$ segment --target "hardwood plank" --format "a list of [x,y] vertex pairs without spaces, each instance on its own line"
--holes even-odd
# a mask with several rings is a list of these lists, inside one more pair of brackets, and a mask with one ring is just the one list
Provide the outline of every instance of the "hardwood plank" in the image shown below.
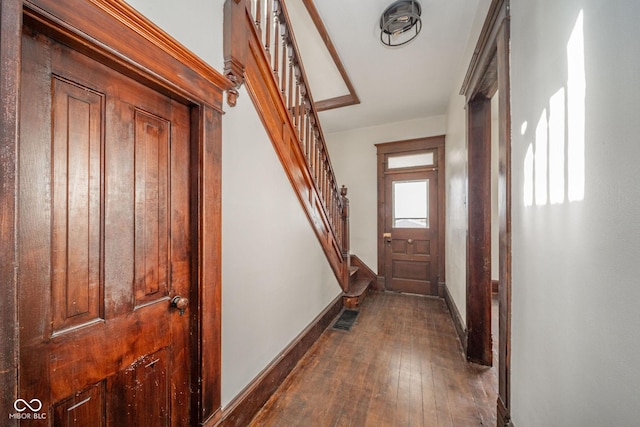
[[326,426],[372,426],[395,425],[422,426],[457,426],[496,425],[495,402],[497,394],[497,378],[495,369],[468,363],[461,349],[454,325],[444,300],[435,298],[374,292],[363,303],[356,323],[350,332],[327,329],[252,421],[250,426],[303,425]]

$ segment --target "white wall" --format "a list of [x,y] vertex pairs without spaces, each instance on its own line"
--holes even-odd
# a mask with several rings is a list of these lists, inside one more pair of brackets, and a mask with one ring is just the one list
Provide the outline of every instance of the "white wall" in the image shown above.
[[316,237],[295,195],[246,91],[242,88],[237,107],[228,110],[224,118],[223,133],[223,234],[222,238],[223,260],[223,354],[222,397],[224,406],[239,392],[301,332],[341,291]]
[[452,88],[447,115],[446,138],[446,152],[445,156],[446,164],[446,216],[446,285],[463,319],[466,323],[466,249],[468,226],[467,187],[467,156],[465,99],[459,93],[485,18],[490,4],[490,0],[480,0],[469,36],[465,53],[461,59],[459,80]]
[[[640,419],[640,333],[638,327],[640,323],[640,191],[638,174],[640,122],[640,3],[636,0],[511,1],[512,54],[513,198],[512,415],[516,426],[637,426]],[[567,59],[568,53],[580,51],[568,43],[574,29],[574,42],[580,39],[576,21],[582,10],[584,61]],[[572,150],[580,129],[585,131],[584,163]],[[586,96],[573,95],[580,85],[579,70],[583,70]],[[557,145],[565,159],[555,169],[553,150]],[[573,184],[584,182],[584,195],[571,191]],[[540,151],[547,134],[550,139],[548,155]],[[573,164],[584,164],[584,173],[574,173]],[[553,201],[548,197],[564,189],[563,197]],[[546,131],[547,120],[560,126],[557,135],[553,125]]]
[[351,253],[356,255],[364,261],[375,273],[378,269],[377,260],[377,151],[374,144],[445,134],[445,116],[436,116],[423,119],[406,121],[371,127],[325,134],[327,145],[335,171],[339,185],[346,185],[348,189],[348,196],[350,200]]
[[[246,91],[243,86],[236,108],[228,108],[223,118],[222,191],[222,360],[222,403],[224,407],[268,365],[341,291],[323,252],[283,170]],[[221,72],[223,63],[222,34],[223,0],[185,0],[178,3],[174,0],[127,0],[130,4]]]
[[219,71],[223,69],[223,10],[224,0],[124,0],[130,5],[144,15],[185,46]]

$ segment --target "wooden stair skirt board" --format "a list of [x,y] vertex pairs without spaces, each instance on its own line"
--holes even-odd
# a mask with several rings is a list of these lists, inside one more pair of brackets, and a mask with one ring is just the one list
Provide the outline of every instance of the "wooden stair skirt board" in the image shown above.
[[342,294],[343,304],[346,309],[357,309],[366,297],[366,296],[371,289],[376,277],[375,273],[368,268],[357,256],[351,254],[351,263],[348,289]]

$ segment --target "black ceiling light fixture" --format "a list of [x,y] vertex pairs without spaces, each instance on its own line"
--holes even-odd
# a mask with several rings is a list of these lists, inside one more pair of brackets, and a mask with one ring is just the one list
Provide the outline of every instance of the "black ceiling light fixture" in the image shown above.
[[380,19],[380,39],[383,44],[390,47],[395,47],[403,45],[414,39],[420,32],[422,27],[421,18],[421,7],[417,0],[398,0],[385,9]]

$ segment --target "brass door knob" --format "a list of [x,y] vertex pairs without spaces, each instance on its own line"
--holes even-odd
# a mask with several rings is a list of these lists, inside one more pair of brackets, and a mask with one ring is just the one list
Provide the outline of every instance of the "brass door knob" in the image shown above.
[[413,242],[413,238],[412,240],[411,238],[407,240],[408,245],[409,244],[412,244]]
[[189,300],[186,298],[179,296],[175,296],[171,301],[171,307],[174,308],[178,309],[180,313],[180,315],[183,315],[185,311],[189,304]]

